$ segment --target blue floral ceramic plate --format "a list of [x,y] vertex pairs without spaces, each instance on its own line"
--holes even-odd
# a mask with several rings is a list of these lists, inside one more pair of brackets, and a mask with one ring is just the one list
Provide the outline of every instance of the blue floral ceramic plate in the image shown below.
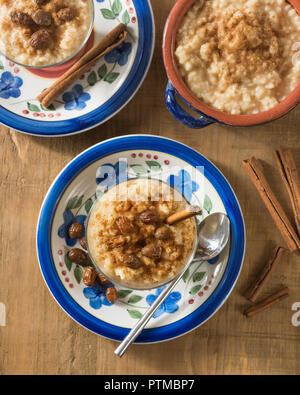
[[[46,69],[36,70],[23,68],[9,61],[0,54],[0,122],[9,127],[25,133],[42,136],[60,136],[78,133],[89,129],[104,122],[121,110],[134,95],[141,84],[148,70],[152,56],[154,44],[154,25],[151,7],[149,0],[94,0],[95,8],[95,20],[93,32],[85,47],[73,60],[62,66]],[[82,53],[88,50],[96,42],[121,22],[126,24],[129,33],[124,43],[107,55],[92,69],[85,74],[47,109],[42,107],[36,99],[39,93],[51,85],[55,79],[66,71]]]
[[111,305],[106,298],[104,286],[86,287],[82,281],[82,268],[70,262],[67,255],[70,248],[76,245],[80,247],[77,240],[71,240],[68,236],[68,228],[74,221],[83,224],[97,196],[113,184],[127,179],[147,176],[160,179],[169,183],[181,192],[191,202],[202,206],[204,212],[198,219],[199,223],[206,215],[215,212],[226,212],[231,221],[231,238],[226,250],[218,257],[212,261],[194,265],[186,272],[182,281],[166,300],[137,340],[146,343],[162,341],[176,337],[188,332],[199,326],[212,316],[227,299],[240,273],[245,249],[245,232],[243,219],[239,204],[233,191],[225,178],[215,166],[199,153],[186,146],[172,140],[156,136],[135,135],[111,139],[90,148],[78,156],[67,165],[58,176],[50,188],[41,209],[37,230],[37,248],[40,265],[44,278],[52,294],[60,305],[73,319],[86,328],[109,339],[120,340],[124,338],[129,330],[155,300],[162,289],[146,291],[135,291],[121,287],[117,287],[119,298],[115,305]]

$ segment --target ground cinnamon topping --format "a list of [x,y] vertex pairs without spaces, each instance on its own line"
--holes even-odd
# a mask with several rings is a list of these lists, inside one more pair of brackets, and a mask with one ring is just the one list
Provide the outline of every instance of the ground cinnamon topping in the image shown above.
[[238,11],[226,15],[223,19],[216,23],[217,27],[217,37],[216,46],[219,51],[220,57],[226,60],[230,60],[221,71],[221,78],[230,84],[242,82],[243,77],[254,75],[260,72],[272,71],[277,69],[280,64],[282,52],[280,49],[278,37],[263,17],[253,13],[245,13]]
[[177,33],[175,55],[180,73],[186,84],[195,96],[208,105],[224,112],[232,114],[252,114],[268,110],[285,99],[292,91],[300,81],[300,63],[295,60],[293,46],[295,42],[299,41],[300,29],[300,18],[293,6],[285,0],[196,0],[184,17]]

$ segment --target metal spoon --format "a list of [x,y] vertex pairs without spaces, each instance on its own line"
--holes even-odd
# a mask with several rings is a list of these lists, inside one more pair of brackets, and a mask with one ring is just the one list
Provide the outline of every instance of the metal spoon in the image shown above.
[[[189,266],[186,269],[193,263],[199,261],[212,259],[220,254],[225,247],[228,241],[230,233],[230,222],[227,216],[221,213],[214,213],[204,219],[199,226],[198,233],[199,244],[198,251],[199,256],[193,260]],[[185,269],[177,278],[173,280],[157,298],[143,316],[131,330],[115,351],[115,354],[121,358],[128,348],[141,332],[152,317],[155,312],[183,277]]]

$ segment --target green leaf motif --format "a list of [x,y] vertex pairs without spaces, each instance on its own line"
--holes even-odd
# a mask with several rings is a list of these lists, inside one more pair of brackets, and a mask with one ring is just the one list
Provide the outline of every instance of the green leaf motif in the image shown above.
[[128,25],[130,22],[130,16],[127,10],[123,13],[122,18],[122,22],[126,25]]
[[201,289],[202,285],[197,285],[193,287],[192,287],[190,291],[188,292],[192,295],[196,294],[200,289]]
[[144,175],[148,173],[147,169],[140,165],[136,164],[132,165],[130,165],[131,169],[134,171],[137,176]]
[[186,283],[186,282],[188,278],[190,273],[189,269],[187,269],[184,274],[182,278],[185,283]]
[[90,86],[94,86],[97,82],[97,76],[95,71],[93,71],[88,75],[87,82],[88,82]]
[[90,211],[93,205],[93,202],[91,198],[87,200],[85,204],[85,209],[87,214],[89,214]]
[[211,211],[213,206],[212,203],[212,202],[208,195],[205,195],[204,204],[203,206],[204,208],[208,213],[209,215]]
[[32,104],[29,102],[27,102],[27,107],[29,111],[37,112],[41,112],[40,107],[36,105]]
[[162,167],[161,166],[158,162],[154,161],[146,161],[146,163],[151,170],[154,171],[160,171]]
[[194,272],[193,278],[193,282],[197,282],[201,281],[204,277],[206,273],[207,272],[196,272],[195,274]]
[[128,312],[131,317],[135,319],[141,319],[143,315],[142,314],[142,313],[136,310],[131,310],[127,309]]
[[100,10],[102,14],[105,19],[115,19],[115,15],[111,10],[104,8]]
[[78,265],[77,264],[74,270],[74,275],[76,280],[78,284],[80,284],[82,279],[83,271],[82,267]]
[[120,1],[121,0],[115,0],[112,5],[112,10],[115,15],[115,16],[119,16],[120,12],[121,14],[122,9],[122,5]]
[[104,65],[101,65],[97,72],[100,79],[102,79],[106,76],[107,72],[107,68],[106,64],[102,64]]
[[69,271],[71,270],[72,266],[72,262],[69,257],[68,254],[68,252],[64,257],[64,261],[66,266]]
[[52,103],[51,106],[50,104],[48,108],[47,106],[47,108],[42,105],[41,104],[41,109],[45,111],[55,111],[56,109],[54,105]]
[[133,295],[129,298],[128,302],[134,304],[134,303],[138,303],[139,301],[143,299],[143,297],[138,295]]
[[84,195],[83,195],[79,197],[77,196],[75,196],[68,201],[66,208],[66,210],[69,210],[79,208],[82,204],[82,202]]
[[121,299],[126,297],[131,293],[134,291],[130,290],[119,290],[118,293],[118,297]]
[[104,79],[105,82],[112,83],[119,77],[120,73],[114,72],[110,72]]
[[3,63],[0,61],[0,70],[4,69]]

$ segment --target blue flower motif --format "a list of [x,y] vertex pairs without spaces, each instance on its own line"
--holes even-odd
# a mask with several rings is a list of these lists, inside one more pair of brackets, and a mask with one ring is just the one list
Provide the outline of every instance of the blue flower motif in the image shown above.
[[14,76],[9,72],[3,72],[1,76],[0,83],[0,98],[7,99],[11,98],[9,97],[18,98],[21,94],[21,92],[19,88],[23,85],[23,81],[20,77]]
[[119,183],[127,180],[128,178],[127,166],[128,167],[127,161],[123,161],[121,160],[113,164],[105,164],[101,166],[97,169],[96,176],[96,182],[98,186],[105,187],[109,188],[110,187]]
[[177,176],[175,175],[170,175],[167,180],[168,183],[181,193],[183,194],[186,199],[190,202],[192,198],[192,194],[198,190],[199,189],[199,185],[197,182],[193,181],[188,171],[184,170],[180,170]]
[[132,44],[128,42],[124,42],[110,52],[106,54],[104,58],[107,63],[113,63],[118,62],[119,66],[123,66],[128,62],[128,58],[132,50]]
[[[180,292],[173,292],[168,295],[168,296],[163,303],[162,303],[153,316],[155,318],[159,317],[160,316],[164,313],[174,313],[180,308],[177,304],[178,302],[181,298],[182,297]],[[146,297],[146,302],[147,302],[149,306],[151,306],[157,298],[165,288],[166,287],[157,288],[155,294],[151,294]]]
[[78,239],[71,239],[69,236],[69,229],[72,224],[76,222],[81,224],[83,227],[83,231],[79,238],[83,237],[85,233],[84,226],[84,224],[86,217],[85,215],[79,215],[75,217],[72,212],[71,210],[65,210],[63,214],[64,224],[61,225],[58,230],[58,236],[65,239],[67,245],[72,247],[76,244],[77,240]]
[[95,0],[100,3],[105,1],[103,0]]
[[111,284],[106,284],[104,285],[97,282],[94,286],[84,288],[83,293],[86,298],[89,299],[89,304],[92,308],[97,310],[101,308],[103,304],[104,305],[107,306],[112,306],[112,305],[107,299],[105,295],[107,288],[111,287],[113,285]]
[[64,93],[62,97],[63,101],[66,103],[64,107],[67,110],[78,110],[78,111],[83,109],[87,106],[86,101],[90,100],[91,98],[90,94],[83,91],[83,87],[79,84],[77,84],[71,89],[73,90]]

